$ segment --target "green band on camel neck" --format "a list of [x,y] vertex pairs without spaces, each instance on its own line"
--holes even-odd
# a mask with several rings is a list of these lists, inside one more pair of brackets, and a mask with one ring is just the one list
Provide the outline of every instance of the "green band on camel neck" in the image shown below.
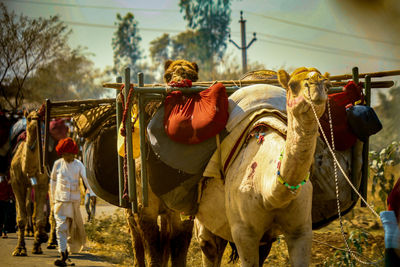
[[296,190],[300,188],[300,186],[304,185],[306,183],[310,176],[310,172],[309,171],[307,177],[303,180],[297,185],[294,186],[290,185],[286,182],[284,180],[280,173],[280,169],[281,163],[283,156],[283,150],[280,155],[277,167],[277,174],[278,180],[281,184],[285,186],[294,193]]

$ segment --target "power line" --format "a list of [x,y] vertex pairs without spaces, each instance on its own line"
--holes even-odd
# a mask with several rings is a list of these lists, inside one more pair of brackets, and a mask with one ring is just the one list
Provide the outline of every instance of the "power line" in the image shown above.
[[262,33],[258,33],[258,35],[261,35],[269,38],[273,38],[284,41],[292,43],[301,44],[310,47],[318,48],[319,49],[323,49],[331,51],[335,53],[340,53],[345,55],[361,57],[367,57],[379,59],[383,59],[387,61],[396,62],[400,62],[400,59],[386,57],[382,56],[378,56],[372,55],[366,53],[355,51],[338,48],[331,47],[322,45],[313,44],[301,41],[283,37]]
[[[400,43],[397,43],[363,36],[350,33],[342,32],[320,27],[291,21],[271,16],[269,16],[253,12],[247,11],[245,12],[249,14],[272,20],[291,25],[324,32],[326,33],[330,33],[342,36],[346,36],[351,38],[364,40],[381,43],[394,46],[400,46]],[[56,6],[68,7],[91,8],[97,9],[116,10],[134,10],[138,12],[163,12],[178,13],[181,12],[177,9],[147,9],[143,8],[121,7],[103,6],[83,5],[63,3],[56,3],[42,2],[22,0],[1,0],[3,1],[16,2],[34,4]]]
[[[396,62],[400,62],[400,59],[396,59],[372,55],[366,53],[348,50],[313,44],[287,38],[261,33],[258,34],[269,38],[273,38],[291,43],[288,44],[282,43],[261,39],[262,41],[302,49],[306,49],[310,47],[315,47],[312,49],[318,49],[318,52],[323,52],[333,54],[339,54],[349,56],[362,57],[366,57]],[[153,12],[179,12],[179,10],[167,9],[147,9],[125,8],[102,6],[81,5],[61,3],[50,3],[22,0],[2,0],[7,1],[35,4],[58,6],[87,8],[110,9],[122,10],[133,9],[136,11]],[[378,40],[361,36],[354,35],[305,24],[290,21],[274,17],[264,15],[252,12],[247,12],[250,14],[263,17],[269,19],[278,21],[284,23],[306,28],[343,35],[349,36],[349,37],[362,39],[394,45],[400,45],[384,41]],[[116,26],[102,24],[84,23],[80,22],[64,21],[66,23],[79,26],[83,26],[103,28],[116,29]],[[150,28],[138,28],[142,31],[163,32],[171,32],[178,33],[183,31],[172,29]],[[298,45],[293,45],[293,43],[304,45],[306,47],[302,47]]]
[[253,12],[246,11],[248,14],[261,17],[272,20],[279,21],[279,22],[291,25],[305,28],[324,32],[326,33],[327,32],[343,36],[352,37],[350,38],[366,40],[374,42],[382,43],[394,46],[400,46],[400,43],[398,43],[367,37],[351,33],[347,33],[333,30],[325,28],[315,26],[296,22],[291,21],[271,16],[269,16]]
[[[81,26],[93,27],[102,28],[117,29],[117,26],[102,24],[85,23],[81,22],[65,21],[64,21],[65,23],[74,25]],[[138,27],[139,31],[143,31],[162,32],[171,32],[178,33],[182,32],[181,30],[171,29],[153,28],[146,28]]]
[[[311,46],[314,51],[336,55],[339,55],[355,57],[366,57],[375,59],[380,60],[384,60],[399,63],[400,59],[384,57],[382,56],[371,55],[366,53],[355,51],[337,48],[321,45],[313,44],[301,41],[283,37],[262,33],[258,33],[258,35],[283,41],[285,42],[279,42],[270,40],[260,39],[262,41],[284,46],[307,50],[310,51]],[[118,27],[116,26],[101,24],[84,23],[80,22],[64,21],[66,23],[79,26],[86,26],[91,27],[106,28],[115,29]],[[170,32],[179,33],[183,31],[173,29],[151,28],[143,28],[139,27],[139,31],[164,32]],[[232,34],[239,34],[236,32],[232,32]]]
[[171,9],[146,9],[142,8],[124,7],[103,6],[86,5],[82,5],[66,3],[43,2],[32,1],[22,0],[1,0],[3,1],[14,2],[25,3],[43,5],[55,6],[68,7],[90,8],[98,9],[115,10],[128,10],[126,9],[142,12],[171,12],[175,13],[180,12],[179,10]]
[[[276,41],[269,40],[257,38],[262,42],[265,42],[281,46],[293,47],[293,48],[305,50],[309,52],[318,52],[326,54],[336,55],[348,57],[367,58],[371,58],[377,60],[384,60],[384,59],[378,56],[372,56],[374,55],[368,56],[352,54],[348,54],[333,52],[325,49],[319,48],[313,48],[311,51],[309,47],[293,44]],[[393,61],[400,62],[400,59],[394,59],[396,60],[391,60]]]
[[[366,58],[372,58],[378,60],[386,60],[396,62],[400,62],[400,59],[389,58],[381,56],[372,55],[349,50],[340,49],[340,50],[330,47],[316,45],[292,39],[286,38],[282,38],[280,37],[267,35],[267,37],[277,38],[283,41],[282,42],[264,39],[256,38],[263,42],[271,43],[277,45],[291,47],[295,48],[314,52],[314,51],[328,54],[345,56],[349,57]],[[232,32],[232,35],[240,36],[240,32]],[[260,33],[258,35],[265,35],[267,34]],[[311,50],[310,47],[314,47]]]

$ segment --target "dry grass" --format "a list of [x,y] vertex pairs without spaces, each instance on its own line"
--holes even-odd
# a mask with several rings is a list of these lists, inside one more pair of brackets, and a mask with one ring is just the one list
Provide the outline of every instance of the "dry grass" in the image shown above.
[[[93,222],[85,225],[89,241],[90,252],[103,258],[109,262],[118,266],[133,266],[133,255],[129,231],[122,211],[118,210],[111,216],[104,216],[97,219]],[[384,251],[384,233],[379,219],[374,216],[367,208],[361,208],[358,203],[353,210],[343,218],[343,224],[347,239],[351,233],[353,233],[355,242],[359,242],[362,256],[364,260],[376,261],[382,259]],[[329,225],[319,230],[314,231],[312,250],[311,266],[363,266],[358,263],[356,265],[346,264],[344,255],[342,252],[345,248],[345,244],[340,229],[340,225],[338,219]],[[263,266],[290,266],[289,261],[286,244],[282,236],[274,244],[270,254]],[[201,266],[201,252],[198,241],[193,237],[189,250],[187,262],[187,267],[197,267]],[[240,266],[240,261],[236,263],[228,263],[231,250],[228,245],[222,261],[222,266],[231,267]],[[366,233],[364,240],[362,233]],[[383,263],[376,265],[383,266]],[[374,199],[370,202],[374,204]]]
[[85,228],[89,243],[90,252],[102,258],[111,263],[122,266],[133,266],[133,253],[129,229],[126,222],[124,214],[121,210],[117,210],[113,215],[100,217],[91,222],[85,224]]

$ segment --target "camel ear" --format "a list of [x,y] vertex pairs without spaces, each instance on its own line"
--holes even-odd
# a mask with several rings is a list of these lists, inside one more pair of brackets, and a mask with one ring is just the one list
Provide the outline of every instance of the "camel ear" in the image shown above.
[[327,72],[326,71],[324,75],[323,75],[326,79],[330,79],[330,73]]
[[23,113],[24,117],[26,118],[29,114],[29,112],[25,109],[24,108]]
[[170,66],[173,61],[174,60],[167,60],[164,65],[164,70],[167,70],[169,66]]
[[193,66],[196,72],[198,73],[199,69],[197,63],[193,62],[190,63],[193,65]]
[[290,78],[289,74],[284,70],[279,70],[277,73],[278,80],[280,84],[283,88],[288,89],[288,85]]

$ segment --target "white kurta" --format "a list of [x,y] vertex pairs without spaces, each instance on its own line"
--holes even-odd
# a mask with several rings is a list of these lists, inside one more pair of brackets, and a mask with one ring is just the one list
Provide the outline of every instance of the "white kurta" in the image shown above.
[[51,175],[51,199],[54,204],[54,214],[57,226],[56,229],[57,238],[60,252],[65,252],[68,246],[70,252],[79,252],[85,243],[86,239],[82,218],[79,207],[80,205],[80,198],[79,179],[82,178],[86,186],[88,185],[85,168],[81,161],[76,159],[68,164],[62,157],[54,163]]

